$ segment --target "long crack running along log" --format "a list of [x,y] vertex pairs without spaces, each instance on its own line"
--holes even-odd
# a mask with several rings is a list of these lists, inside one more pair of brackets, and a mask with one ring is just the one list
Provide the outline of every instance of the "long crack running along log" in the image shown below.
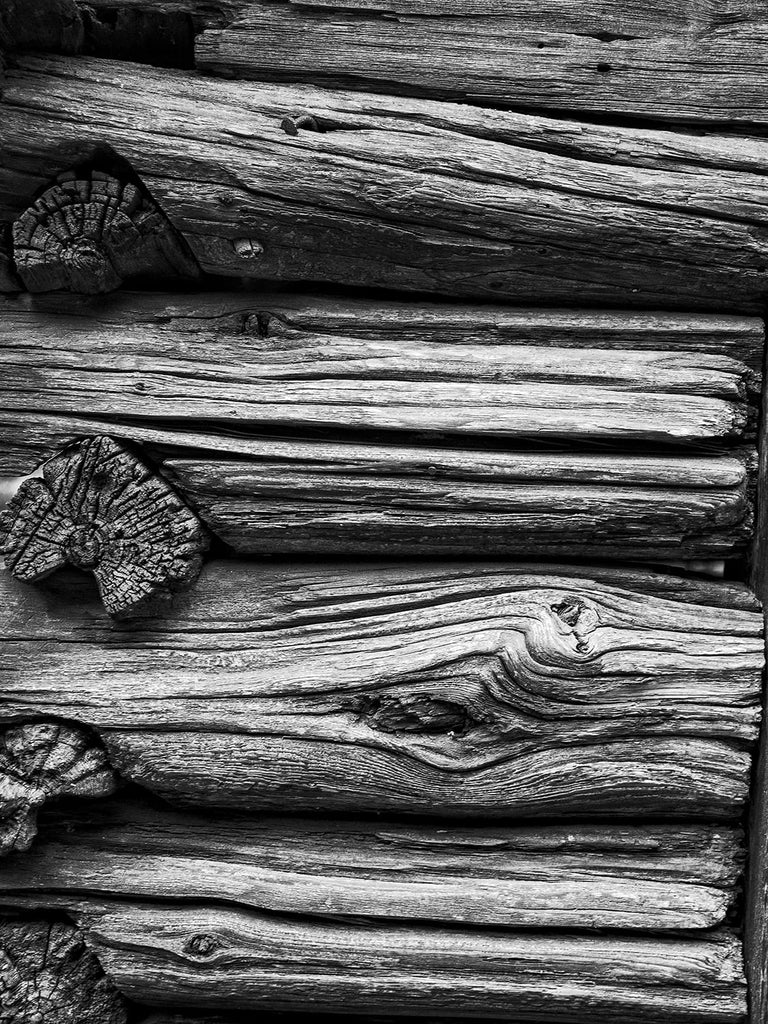
[[[333,91],[306,86],[220,81],[185,73],[103,60],[23,57],[6,74],[0,106],[0,220],[14,221],[53,174],[91,159],[105,146],[127,161],[186,242],[203,271],[229,277],[321,282],[499,299],[672,308],[760,311],[768,290],[768,141],[713,134],[651,131],[552,119],[427,100]],[[297,127],[300,115],[309,115],[323,131]]]
[[173,802],[244,809],[418,812],[469,817],[618,815],[734,821],[742,813],[748,794],[751,747],[757,735],[764,651],[762,618],[747,588],[708,584],[699,604],[695,588],[673,600],[651,595],[681,586],[648,573],[475,564],[338,566],[211,562],[193,589],[178,595],[159,617],[146,610],[129,624],[94,615],[93,598],[54,578],[39,588],[23,587],[5,575],[0,581],[7,645],[3,714],[8,718],[65,713],[97,730],[117,771]]
[[0,516],[0,550],[13,577],[26,582],[37,582],[66,565],[93,572],[105,607],[111,615],[128,614],[141,604],[190,584],[197,576],[208,541],[202,524],[166,483],[120,445],[107,437],[96,437],[80,442],[46,462],[41,477],[26,480]]

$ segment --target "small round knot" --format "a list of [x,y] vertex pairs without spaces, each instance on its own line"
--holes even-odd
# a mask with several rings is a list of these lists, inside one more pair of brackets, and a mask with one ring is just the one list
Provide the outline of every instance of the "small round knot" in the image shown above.
[[212,955],[222,946],[222,941],[215,936],[207,933],[201,933],[192,936],[187,942],[184,948],[186,952],[191,953],[200,957],[208,957]]
[[94,524],[76,524],[66,542],[66,555],[69,562],[77,568],[86,569],[93,569],[98,565],[103,553],[104,541],[101,529]]

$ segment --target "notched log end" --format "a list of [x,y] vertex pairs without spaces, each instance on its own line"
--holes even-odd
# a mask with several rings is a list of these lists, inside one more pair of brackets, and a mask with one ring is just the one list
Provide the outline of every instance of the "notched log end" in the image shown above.
[[106,1024],[127,1024],[128,1009],[124,999],[104,973],[95,955],[88,949],[82,934],[78,929],[65,922],[16,919],[0,921],[0,1020],[5,1024]]
[[98,169],[78,174],[72,172],[61,176],[13,223],[13,255],[17,274],[29,292],[43,292],[63,289],[86,294],[105,293],[118,288],[125,279],[137,275],[177,275],[198,277],[199,269],[182,241],[157,205],[139,186]]
[[29,849],[36,833],[36,813],[46,801],[59,797],[100,798],[111,794],[116,790],[117,780],[104,751],[95,739],[81,729],[58,723],[31,723],[7,729],[0,737],[0,855]]
[[110,437],[93,437],[75,444],[44,464],[43,478],[26,480],[0,517],[0,550],[13,577],[25,582],[37,582],[67,564],[94,573],[105,609],[113,616],[126,615],[156,598],[167,596],[195,581],[209,540],[203,525],[166,482]]

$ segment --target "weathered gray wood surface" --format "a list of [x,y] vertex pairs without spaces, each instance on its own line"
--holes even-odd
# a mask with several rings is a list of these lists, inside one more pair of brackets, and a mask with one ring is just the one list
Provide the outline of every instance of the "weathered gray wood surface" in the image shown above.
[[57,722],[35,722],[4,729],[0,734],[0,855],[28,850],[37,832],[37,810],[50,800],[62,797],[100,797],[113,793],[116,787],[116,779],[99,744],[81,729]]
[[[228,276],[376,286],[459,296],[710,309],[759,309],[768,283],[768,191],[765,184],[768,144],[765,140],[596,126],[424,100],[328,91],[309,86],[233,83],[95,59],[29,58],[7,72],[0,109],[0,138],[5,156],[0,172],[0,219],[15,220],[56,175],[110,147],[131,164],[205,271]],[[309,112],[324,131],[296,129],[285,118]]]
[[617,814],[732,819],[741,814],[747,794],[751,745],[756,737],[763,656],[763,618],[738,600],[735,607],[711,607],[649,596],[650,578],[638,575],[634,592],[602,582],[532,568],[495,565],[351,566],[210,563],[194,588],[153,620],[148,613],[126,624],[112,623],[68,582],[55,579],[36,589],[2,579],[8,647],[2,714],[8,721],[55,714],[93,726],[103,738],[115,766],[130,778],[177,802],[249,808],[375,810],[506,816]]
[[5,1024],[126,1024],[129,1016],[125,1001],[105,976],[97,960],[87,947],[82,934],[68,923],[58,920],[14,918],[4,915],[0,920],[0,1020]]
[[103,805],[91,813],[51,812],[43,816],[36,850],[4,864],[0,876],[0,900],[27,892],[43,906],[50,895],[77,899],[86,892],[112,899],[193,901],[208,900],[269,912],[338,918],[340,924],[351,917],[533,928],[704,929],[723,924],[733,905],[743,854],[742,832],[722,826],[627,826],[459,827],[452,825],[406,827],[392,822],[198,817],[132,802]]
[[343,923],[198,904],[127,903],[97,904],[83,899],[80,919],[103,966],[123,993],[142,1004],[219,1009],[305,1009],[310,1005],[313,1012],[420,1013],[454,1016],[531,1018],[565,1024],[595,1021],[612,1024],[619,1020],[633,1024],[741,1024],[746,1004],[740,941],[719,930],[691,939],[611,935],[593,938],[571,933],[510,932],[456,927]]
[[171,481],[216,535],[241,554],[288,553],[494,555],[654,559],[733,557],[744,552],[752,533],[750,478],[745,459],[714,456],[699,458],[515,453],[373,445],[265,442],[249,461],[168,459],[161,465]]
[[78,442],[45,463],[41,476],[25,480],[0,515],[0,549],[7,569],[16,579],[34,583],[68,564],[94,574],[106,611],[114,615],[131,613],[137,606],[155,600],[191,584],[199,572],[209,536],[198,519],[160,476],[111,438],[100,436]]
[[498,106],[666,120],[754,125],[768,124],[765,47],[768,40],[768,18],[762,8],[749,0],[704,2],[691,0],[673,7],[644,0],[605,0],[587,5],[568,5],[559,0],[510,4],[500,0],[354,0],[342,7],[328,0],[269,2],[262,0],[180,0],[101,0],[97,6],[76,0],[6,0],[5,19],[0,18],[0,39],[23,48],[120,57],[169,66],[195,65],[214,74],[251,78],[337,82],[359,88],[459,98]]
[[[5,300],[0,361],[6,378],[0,434],[0,468],[10,475],[28,473],[57,448],[94,431],[143,442],[216,533],[240,552],[475,553],[637,558],[732,557],[744,551],[751,534],[751,440],[763,327],[755,318],[534,310],[321,300],[308,296],[231,295],[116,297],[81,308],[55,299]],[[301,440],[321,430],[345,441]],[[597,452],[577,453],[582,444],[597,445]]]

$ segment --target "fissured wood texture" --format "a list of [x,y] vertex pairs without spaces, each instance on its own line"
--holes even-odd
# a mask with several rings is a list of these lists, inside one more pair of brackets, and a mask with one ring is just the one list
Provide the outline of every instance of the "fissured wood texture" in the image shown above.
[[[765,183],[768,142],[714,133],[668,132],[568,121],[421,99],[328,90],[310,86],[221,81],[176,71],[87,58],[23,58],[6,72],[0,109],[0,138],[5,156],[0,171],[0,218],[13,222],[58,174],[111,149],[130,164],[205,271],[224,276],[373,286],[486,299],[754,311],[764,302],[768,280],[768,194]],[[306,113],[320,129],[298,128],[292,118]]]
[[53,578],[36,589],[2,579],[7,647],[4,716],[10,720],[58,714],[93,727],[101,735],[116,769],[174,802],[251,809],[421,812],[474,817],[618,815],[733,820],[742,813],[748,794],[751,747],[758,733],[764,625],[747,592],[728,585],[713,602],[653,597],[654,574],[630,574],[630,588],[609,574],[503,565],[274,565],[216,562],[208,564],[193,591],[179,595],[161,615],[112,624],[71,580]]
[[81,436],[102,433],[145,444],[170,480],[220,538],[239,553],[474,554],[637,559],[735,557],[745,552],[751,536],[755,422],[764,326],[756,317],[531,309],[344,300],[234,293],[199,295],[126,295],[88,301],[55,297],[2,301],[2,366],[5,377],[0,466],[8,474],[28,474],[44,459]]

